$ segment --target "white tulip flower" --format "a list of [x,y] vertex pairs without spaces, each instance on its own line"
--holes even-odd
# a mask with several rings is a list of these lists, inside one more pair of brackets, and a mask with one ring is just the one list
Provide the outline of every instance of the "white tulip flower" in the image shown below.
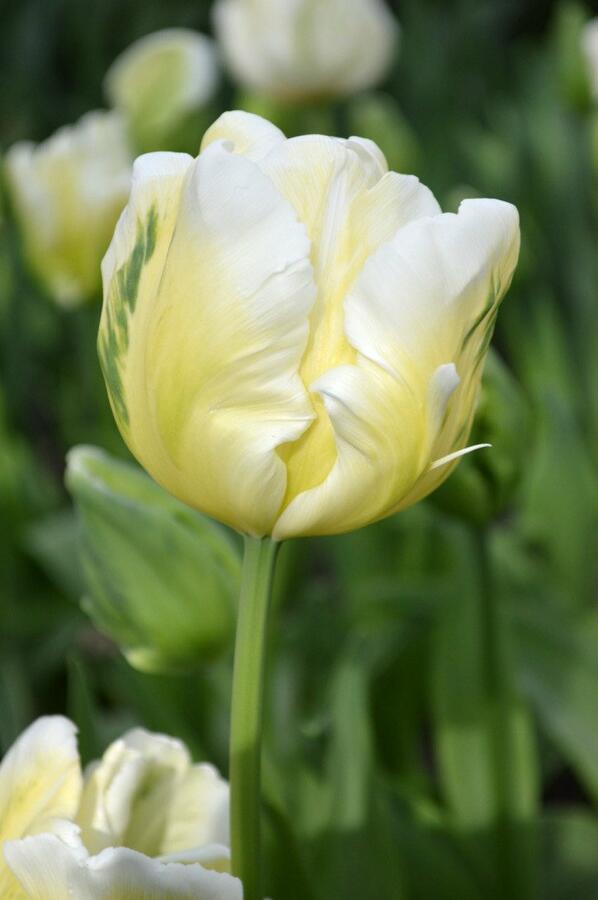
[[137,160],[131,197],[103,263],[104,303],[99,336],[100,356],[115,418],[132,452],[155,480],[184,502],[252,536],[272,535],[275,540],[352,530],[392,514],[428,494],[446,478],[467,447],[486,353],[500,302],[511,281],[519,250],[519,219],[514,205],[494,199],[465,200],[456,214],[442,212],[433,194],[414,177],[389,172],[383,154],[372,141],[307,135],[287,141],[280,130],[259,117],[239,112],[224,114],[206,134],[198,159],[184,154],[149,154]]
[[8,188],[24,244],[25,254],[32,270],[54,300],[61,306],[72,307],[96,295],[100,285],[100,264],[116,222],[126,202],[131,180],[132,157],[123,121],[117,113],[95,111],[87,114],[75,125],[61,128],[50,138],[37,146],[30,142],[20,142],[12,146],[6,154],[5,167]]
[[160,734],[153,734],[142,729],[134,729],[109,746],[101,760],[91,764],[86,771],[81,803],[76,819],[81,828],[84,844],[93,854],[111,846],[124,846],[151,856],[158,856],[182,852],[212,844],[229,846],[228,815],[229,786],[209,764],[193,764],[188,751],[182,742]]
[[241,84],[257,92],[286,100],[303,100],[354,93],[377,83],[386,73],[397,45],[398,25],[383,0],[304,0],[218,0],[214,13],[214,21],[225,59],[231,71]]

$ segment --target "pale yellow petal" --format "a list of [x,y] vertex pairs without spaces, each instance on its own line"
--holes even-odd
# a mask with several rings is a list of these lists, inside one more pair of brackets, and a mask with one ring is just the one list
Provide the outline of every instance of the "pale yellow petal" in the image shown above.
[[201,147],[202,151],[216,141],[224,140],[231,143],[234,151],[254,160],[263,159],[272,149],[285,140],[283,132],[264,118],[251,113],[240,111],[230,111],[222,114],[210,127],[204,135]]
[[5,850],[8,863],[24,889],[24,896],[33,900],[140,900],[242,900],[241,883],[230,875],[207,869],[197,863],[184,864],[155,860],[126,848],[108,849],[97,856],[90,856],[83,845],[75,827],[71,825],[71,830],[65,829],[61,835],[43,835],[9,843]]
[[206,764],[198,764],[190,767],[174,786],[169,799],[166,825],[161,844],[161,854],[171,854],[181,852],[190,848],[213,844],[226,845],[230,844],[229,825],[229,790],[228,785],[213,766]]
[[330,534],[358,528],[386,515],[396,499],[407,491],[419,474],[420,450],[424,437],[420,406],[407,381],[400,380],[361,357],[356,365],[341,367],[324,375],[313,387],[322,397],[333,430],[337,458],[329,474],[321,484],[296,496],[283,512],[274,529],[274,538],[280,540],[297,535]]
[[[298,438],[312,418],[312,408],[297,372],[307,337],[309,312],[315,291],[309,257],[309,242],[292,208],[253,162],[229,151],[223,142],[214,142],[200,155],[186,179],[175,229],[161,274],[140,291],[142,318],[133,317],[125,362],[127,407],[131,410],[130,446],[149,473],[183,501],[246,532],[258,535],[270,532],[286,489],[286,471],[275,450],[281,443]],[[158,245],[163,241],[158,224]]]
[[[425,401],[428,428],[424,451],[429,463],[413,489],[397,503],[396,509],[403,508],[435,488],[451,471],[451,464],[429,472],[432,462],[466,446],[473,417],[485,355],[491,337],[499,303],[508,288],[517,260],[519,245],[518,215],[514,207],[501,201],[471,200],[463,203],[458,213],[418,219],[399,231],[394,239],[381,247],[368,261],[345,306],[349,339],[362,354],[397,376],[409,370],[411,384]],[[449,395],[441,416],[434,415],[436,373],[452,363],[460,383]]]
[[143,332],[147,318],[151,315],[165,260],[175,226],[184,176],[193,159],[186,154],[154,153],[139,157],[135,163],[129,202],[118,223],[111,243],[102,262],[102,275],[104,286],[104,299],[98,339],[98,352],[111,404],[117,424],[130,449],[135,453],[135,431],[131,426],[131,418],[136,412],[135,405],[129,410],[129,398],[144,389],[139,379],[140,368],[138,359],[144,352],[139,336]]
[[321,137],[308,136],[287,141],[273,150],[260,164],[291,203],[306,226],[311,242],[311,259],[318,290],[316,302],[310,316],[310,335],[300,369],[301,379],[310,390],[317,418],[300,440],[281,449],[281,456],[287,465],[288,479],[285,506],[299,493],[321,484],[330,472],[337,458],[336,440],[326,407],[313,384],[330,370],[356,361],[356,352],[346,336],[344,300],[371,253],[382,243],[391,239],[405,223],[438,212],[438,206],[432,194],[413,177],[384,173],[380,159],[370,145]]
[[[81,775],[75,727],[70,721],[60,716],[39,718],[21,735],[5,756],[0,767],[0,849],[9,840],[53,829],[56,819],[74,816],[81,792]],[[0,898],[19,897],[12,876],[0,853]]]

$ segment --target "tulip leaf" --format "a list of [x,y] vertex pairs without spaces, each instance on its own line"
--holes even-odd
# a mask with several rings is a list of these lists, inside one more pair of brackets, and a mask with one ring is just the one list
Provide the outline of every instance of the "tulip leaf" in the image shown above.
[[136,466],[116,460],[93,448],[78,448],[69,455],[67,484],[76,501],[80,521],[82,558],[86,587],[83,606],[99,628],[120,644],[129,661],[140,669],[152,671],[171,670],[197,665],[226,649],[231,640],[240,566],[237,549],[224,529],[170,497]]
[[541,895],[542,900],[572,900],[577,897],[586,900],[598,900],[598,857],[596,851],[598,844],[598,817],[584,809],[573,808],[548,814],[542,821],[543,864]]
[[533,735],[529,714],[510,679],[510,638],[499,596],[493,583],[486,536],[477,540],[478,558],[487,558],[478,584],[464,576],[454,585],[458,592],[445,607],[439,618],[434,641],[432,676],[433,709],[436,746],[442,789],[456,829],[470,841],[475,838],[478,849],[475,862],[490,884],[512,898],[529,896],[534,879],[534,848],[533,825],[536,812],[537,771]]
[[585,786],[598,802],[598,722],[596,714],[598,691],[598,616],[592,611],[573,620],[560,610],[545,604],[539,609],[528,604],[515,613],[519,674],[522,688],[532,703],[542,726],[574,769]]

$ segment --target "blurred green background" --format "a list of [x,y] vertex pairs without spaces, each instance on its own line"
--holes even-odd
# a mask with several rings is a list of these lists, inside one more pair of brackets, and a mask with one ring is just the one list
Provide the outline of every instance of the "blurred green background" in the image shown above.
[[[516,203],[521,213],[522,254],[515,280],[501,310],[473,441],[490,440],[494,449],[467,457],[439,493],[406,513],[344,537],[295,542],[283,547],[271,636],[265,764],[269,895],[290,900],[375,897],[426,900],[598,898],[598,437],[598,108],[592,102],[578,35],[593,10],[568,3],[494,0],[398,0],[393,6],[402,27],[400,53],[380,89],[328,105],[291,110],[265,105],[290,133],[313,129],[372,137],[383,147],[393,168],[416,173],[450,211],[466,196],[493,196]],[[77,516],[63,482],[66,452],[75,444],[94,444],[126,460],[105,396],[95,350],[99,301],[66,313],[56,308],[26,271],[8,200],[3,206],[0,247],[0,748],[3,752],[35,715],[63,711],[78,723],[86,761],[132,723],[178,736],[226,772],[232,629],[220,623],[218,653],[211,649],[192,671],[140,671],[129,664],[99,612],[88,559],[80,554],[85,515]],[[112,60],[138,36],[175,24],[210,31],[210,3],[154,0],[3,0],[0,12],[0,135],[2,153],[17,139],[41,140],[103,102],[101,81]],[[181,604],[202,618],[211,587],[193,588],[172,576]],[[264,109],[223,77],[213,111],[244,105]],[[236,536],[221,535],[233,580],[238,565]],[[142,605],[150,589],[140,574],[135,600]]]

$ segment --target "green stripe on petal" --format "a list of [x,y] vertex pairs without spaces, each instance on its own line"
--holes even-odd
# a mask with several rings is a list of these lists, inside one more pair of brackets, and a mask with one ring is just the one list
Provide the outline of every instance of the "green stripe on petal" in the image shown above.
[[129,419],[122,378],[123,358],[129,346],[129,321],[136,308],[142,271],[153,255],[156,245],[158,215],[156,206],[152,204],[145,220],[138,219],[135,244],[129,256],[116,272],[110,284],[107,303],[105,323],[100,333],[98,345],[99,357],[114,413],[120,430],[128,429]]

